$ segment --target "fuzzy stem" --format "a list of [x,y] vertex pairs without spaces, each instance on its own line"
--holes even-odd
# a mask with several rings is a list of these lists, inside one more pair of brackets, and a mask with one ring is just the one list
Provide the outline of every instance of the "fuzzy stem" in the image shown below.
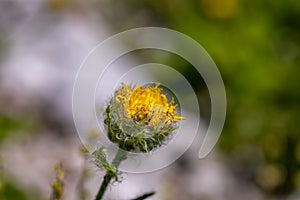
[[[105,176],[104,177],[103,181],[100,187],[96,197],[95,200],[101,200],[108,186],[111,181],[115,176],[114,174],[109,171],[107,171]],[[120,149],[119,148],[112,162],[112,166],[116,168],[117,169],[122,161],[126,159],[126,152],[124,150]]]

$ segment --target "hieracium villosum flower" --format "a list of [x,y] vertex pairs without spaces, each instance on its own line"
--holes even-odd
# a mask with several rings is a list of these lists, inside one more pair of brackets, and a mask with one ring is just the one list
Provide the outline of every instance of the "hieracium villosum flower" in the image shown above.
[[163,93],[163,89],[161,88],[159,83],[155,84],[151,84],[144,86],[135,87],[131,84],[127,85],[123,83],[119,89],[115,91],[114,95],[106,109],[105,123],[108,129],[108,136],[111,141],[118,144],[119,147],[127,151],[146,152],[156,149],[163,143],[173,130],[179,127],[176,125],[178,121],[185,119],[184,117],[178,115],[176,111],[177,106],[174,101],[173,96],[169,102],[166,94]]

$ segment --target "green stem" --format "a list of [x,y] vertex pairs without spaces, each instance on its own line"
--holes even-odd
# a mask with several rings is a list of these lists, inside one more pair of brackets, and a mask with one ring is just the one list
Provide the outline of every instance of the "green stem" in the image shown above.
[[[115,176],[116,175],[109,171],[107,171],[105,176],[104,177],[103,181],[100,187],[96,197],[95,200],[101,200],[107,188],[111,181]],[[114,169],[118,169],[119,166],[122,161],[126,159],[126,151],[122,150],[123,149],[118,149],[117,153],[116,153],[115,157],[112,162],[112,166],[116,168]]]

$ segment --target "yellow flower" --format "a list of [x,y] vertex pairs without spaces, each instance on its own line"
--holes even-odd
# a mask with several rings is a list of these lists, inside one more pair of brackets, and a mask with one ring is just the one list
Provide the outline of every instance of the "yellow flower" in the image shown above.
[[178,128],[176,125],[178,121],[185,119],[184,117],[177,115],[176,110],[177,106],[173,97],[169,102],[167,96],[163,93],[163,89],[159,87],[161,84],[150,84],[146,86],[133,87],[132,84],[127,85],[122,82],[122,86],[117,90],[116,90],[114,95],[106,109],[106,117],[104,121],[108,129],[108,137],[113,143],[117,143],[119,147],[127,151],[132,151],[149,152],[158,148],[166,141],[174,130]]
[[122,87],[116,91],[116,101],[123,109],[125,113],[126,117],[133,119],[136,122],[141,122],[139,121],[147,122],[154,126],[155,126],[163,122],[168,124],[174,122],[185,119],[184,117],[178,116],[175,113],[177,105],[174,105],[174,97],[169,104],[166,95],[162,93],[162,88],[159,88],[160,84],[158,83],[154,86],[141,86],[134,89],[131,84],[128,86],[122,83]]

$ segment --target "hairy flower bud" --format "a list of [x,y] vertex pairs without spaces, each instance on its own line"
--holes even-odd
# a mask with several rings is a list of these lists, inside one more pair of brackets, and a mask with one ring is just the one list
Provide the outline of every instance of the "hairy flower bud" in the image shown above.
[[106,109],[106,114],[105,123],[108,129],[108,136],[111,141],[118,144],[119,147],[127,151],[146,152],[157,149],[171,132],[177,128],[176,123],[186,118],[177,115],[176,111],[177,105],[174,104],[174,99],[173,97],[169,103],[167,96],[162,92],[163,90],[158,83],[145,86],[133,87],[132,84],[126,85],[122,82],[122,86],[114,93],[114,95]]

